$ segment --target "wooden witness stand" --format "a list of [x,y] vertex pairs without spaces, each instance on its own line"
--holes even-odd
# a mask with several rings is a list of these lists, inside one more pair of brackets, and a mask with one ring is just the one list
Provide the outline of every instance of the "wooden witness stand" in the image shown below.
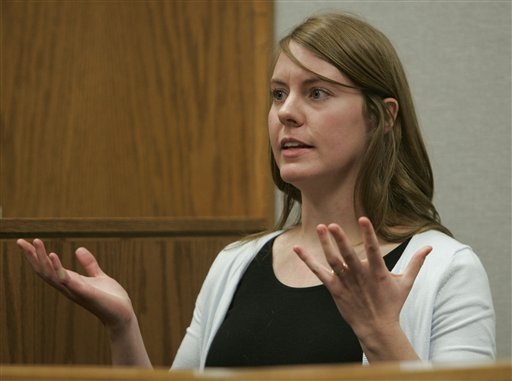
[[78,367],[0,366],[0,380],[5,381],[51,381],[67,380],[80,381],[93,380],[97,381],[136,380],[147,381],[168,380],[173,381],[184,380],[263,380],[267,381],[280,380],[319,381],[323,380],[360,381],[396,380],[407,381],[417,380],[432,381],[506,381],[511,380],[512,369],[510,362],[497,362],[496,364],[480,365],[473,365],[468,367],[452,366],[433,367],[414,364],[384,364],[368,366],[353,365],[337,366],[304,366],[233,370],[216,369],[203,372],[185,371],[176,371],[170,372],[166,369],[147,370],[124,368]]

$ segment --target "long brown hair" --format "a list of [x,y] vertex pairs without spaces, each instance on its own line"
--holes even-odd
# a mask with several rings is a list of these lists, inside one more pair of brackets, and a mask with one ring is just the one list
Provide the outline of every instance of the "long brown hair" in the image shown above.
[[[403,68],[394,48],[386,36],[362,20],[347,14],[330,13],[309,18],[295,28],[279,42],[278,54],[283,53],[302,66],[289,50],[289,42],[292,40],[340,70],[361,90],[365,100],[365,111],[372,126],[372,130],[354,191],[354,208],[358,216],[364,212],[371,220],[378,236],[391,242],[398,242],[416,233],[430,229],[434,229],[450,234],[449,230],[441,224],[439,215],[432,202],[434,185],[431,166],[421,134],[410,90]],[[292,185],[283,181],[276,163],[271,153],[271,170],[274,183],[283,193],[283,204],[276,230],[284,227],[296,202],[301,203],[301,192]],[[384,102],[384,98],[395,98],[400,106],[393,125],[393,118]]]

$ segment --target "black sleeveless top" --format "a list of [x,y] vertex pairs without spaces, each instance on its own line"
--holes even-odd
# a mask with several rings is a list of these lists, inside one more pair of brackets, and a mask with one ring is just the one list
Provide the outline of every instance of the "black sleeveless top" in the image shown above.
[[[281,283],[275,276],[272,265],[272,254],[273,238],[266,243],[248,267],[239,284],[225,318],[211,344],[206,362],[206,367],[247,367],[281,365],[362,362],[362,351],[358,339],[349,325],[342,318],[328,290],[324,285],[302,288],[289,287]],[[409,242],[406,241],[383,257],[387,267],[391,271]]]

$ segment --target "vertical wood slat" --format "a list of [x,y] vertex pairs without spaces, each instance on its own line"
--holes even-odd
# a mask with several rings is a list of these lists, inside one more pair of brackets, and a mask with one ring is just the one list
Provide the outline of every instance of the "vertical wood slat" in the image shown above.
[[[80,220],[68,222],[67,230],[62,220],[53,227],[51,221],[47,221],[47,249],[59,253],[65,266],[81,273],[73,253],[80,246],[86,247],[95,254],[102,269],[125,287],[129,294],[137,314],[148,352],[155,366],[169,367],[191,318],[197,293],[214,258],[220,249],[241,236],[241,223],[234,224],[231,234],[227,221],[198,223],[194,232],[193,221],[187,221],[187,230],[173,229],[159,229],[153,236],[147,228],[142,235],[135,232],[119,237],[114,234],[107,233],[113,223],[103,223],[105,228],[101,234],[102,226],[91,229],[84,228],[81,234],[77,234]],[[36,275],[22,256],[12,237],[25,230],[33,221],[26,222],[14,220],[2,227],[10,227],[0,233],[0,331],[2,339],[0,346],[0,363],[21,364],[110,364],[110,355],[108,338],[102,325],[95,317],[65,298]],[[246,233],[256,232],[263,226],[262,220],[244,224]],[[216,225],[223,227],[218,232],[212,228]],[[134,227],[140,231],[140,224],[134,223]],[[44,230],[41,224],[39,232]]]
[[231,216],[272,218],[272,189],[268,175],[266,124],[268,61],[272,39],[272,2],[259,0],[237,1],[61,1],[3,0],[2,5],[2,74],[0,164],[0,201],[4,217],[82,217]]

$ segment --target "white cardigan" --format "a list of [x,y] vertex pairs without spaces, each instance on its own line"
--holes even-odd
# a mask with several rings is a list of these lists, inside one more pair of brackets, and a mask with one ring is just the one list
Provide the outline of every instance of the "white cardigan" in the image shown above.
[[[433,250],[427,257],[400,314],[400,325],[421,360],[436,362],[452,361],[453,362],[491,360],[495,358],[495,315],[487,276],[481,263],[471,248],[438,231],[429,231],[414,235],[393,269],[393,273],[402,273],[415,252],[426,245],[432,246]],[[277,231],[254,240],[242,243],[237,242],[227,246],[216,258],[205,280],[197,299],[192,321],[180,346],[171,369],[204,369],[207,356],[211,343],[226,314],[241,278],[254,257],[268,240],[281,232]],[[367,363],[367,358],[363,355],[362,363]]]

